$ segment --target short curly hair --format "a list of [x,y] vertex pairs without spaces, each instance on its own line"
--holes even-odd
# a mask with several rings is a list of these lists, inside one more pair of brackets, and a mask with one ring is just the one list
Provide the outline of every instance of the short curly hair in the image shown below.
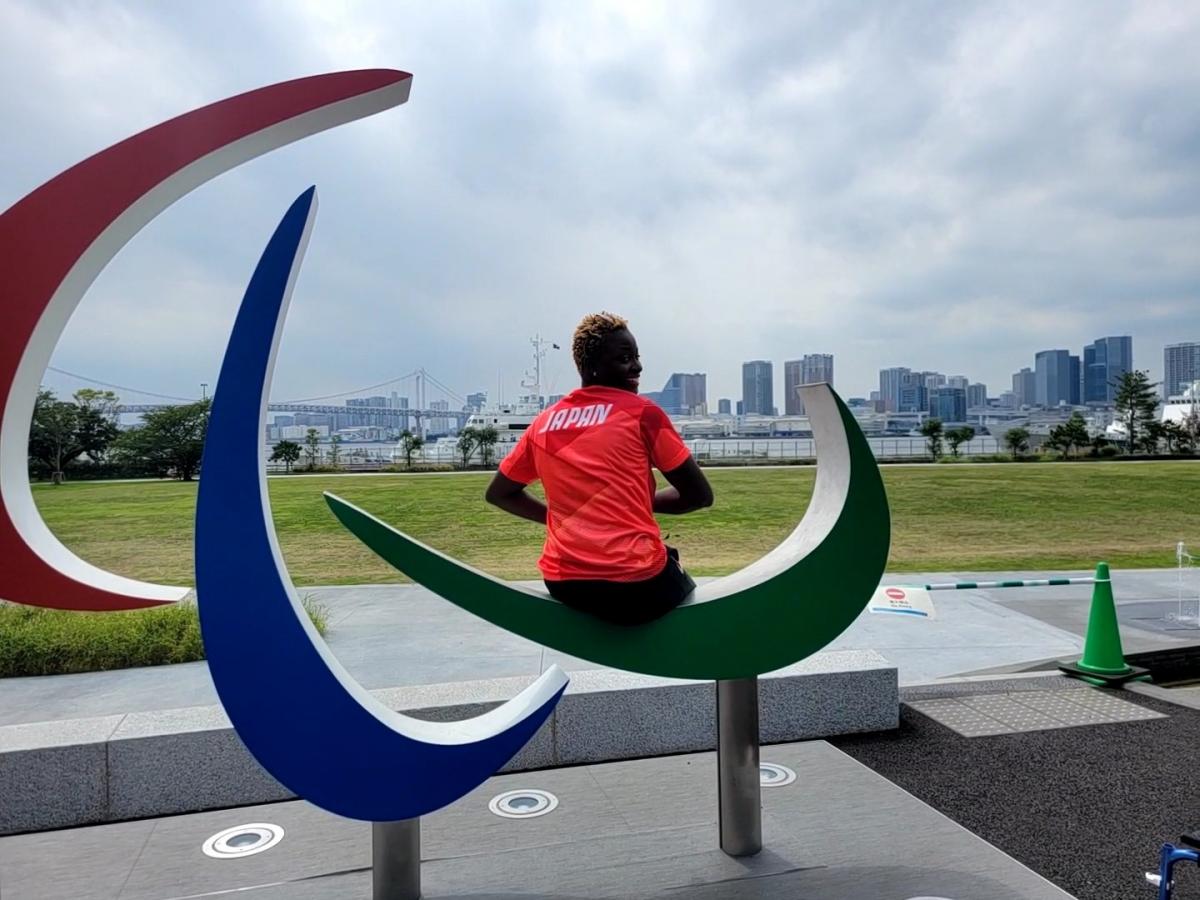
[[599,352],[602,341],[611,333],[628,327],[628,321],[617,315],[603,311],[599,313],[586,315],[575,329],[572,340],[572,354],[579,373],[583,376],[588,366],[592,364]]

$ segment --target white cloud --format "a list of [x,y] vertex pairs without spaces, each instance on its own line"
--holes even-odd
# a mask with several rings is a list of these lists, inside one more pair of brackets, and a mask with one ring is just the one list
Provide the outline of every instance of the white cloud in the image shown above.
[[[964,374],[998,389],[1041,348],[1080,345],[1102,334],[1133,333],[1136,365],[1159,370],[1163,342],[1200,338],[1200,113],[1193,99],[1200,91],[1200,12],[1182,4],[786,4],[397,4],[181,5],[53,4],[1,0],[0,77],[21,87],[0,97],[6,136],[0,202],[6,205],[81,157],[175,113],[260,85],[335,68],[398,67],[415,73],[410,104],[277,152],[208,184],[153,223],[96,282],[54,358],[64,368],[172,394],[214,378],[236,301],[273,224],[300,191],[316,182],[322,205],[279,358],[276,395],[314,395],[376,382],[423,365],[461,393],[494,387],[501,368],[513,394],[535,330],[564,344],[579,315],[603,306],[631,316],[646,359],[648,387],[674,370],[709,372],[710,398],[739,396],[741,360],[764,357],[781,362],[807,352],[833,352],[843,393],[867,392],[881,366],[902,364]],[[555,370],[560,390],[574,379],[564,352]]]

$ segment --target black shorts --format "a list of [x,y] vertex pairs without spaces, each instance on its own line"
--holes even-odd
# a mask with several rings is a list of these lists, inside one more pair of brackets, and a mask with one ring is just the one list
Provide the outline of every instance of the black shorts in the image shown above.
[[680,604],[695,589],[695,583],[680,564],[678,550],[668,546],[668,558],[662,571],[652,578],[640,581],[622,582],[599,580],[580,580],[546,581],[546,586],[551,596],[573,609],[588,613],[613,624],[626,625],[644,624],[659,618]]

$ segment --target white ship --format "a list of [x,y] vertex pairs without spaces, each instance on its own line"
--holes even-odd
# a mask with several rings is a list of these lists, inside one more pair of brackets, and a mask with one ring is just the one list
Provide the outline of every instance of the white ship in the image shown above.
[[1169,397],[1163,407],[1162,414],[1162,421],[1181,424],[1194,413],[1200,413],[1200,381],[1195,381],[1179,395]]
[[517,403],[499,404],[471,415],[466,422],[466,427],[478,430],[487,427],[495,429],[498,436],[498,443],[512,443],[518,441],[521,435],[532,423],[541,410],[540,400],[536,395],[520,397]]

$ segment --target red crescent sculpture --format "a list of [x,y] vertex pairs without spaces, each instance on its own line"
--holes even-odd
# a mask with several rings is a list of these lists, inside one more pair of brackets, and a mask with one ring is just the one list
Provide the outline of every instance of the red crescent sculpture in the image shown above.
[[77,557],[50,533],[34,503],[27,476],[27,451],[31,418],[41,378],[70,315],[98,273],[141,228],[174,201],[219,174],[264,153],[311,134],[390,108],[407,100],[412,76],[395,70],[363,70],[307,77],[262,88],[197,109],[137,134],[77,164],[40,187],[0,215],[0,262],[4,277],[0,339],[0,397],[5,398],[0,428],[0,600],[58,609],[108,611],[152,606],[179,600],[188,589],[140,582],[104,571]]

